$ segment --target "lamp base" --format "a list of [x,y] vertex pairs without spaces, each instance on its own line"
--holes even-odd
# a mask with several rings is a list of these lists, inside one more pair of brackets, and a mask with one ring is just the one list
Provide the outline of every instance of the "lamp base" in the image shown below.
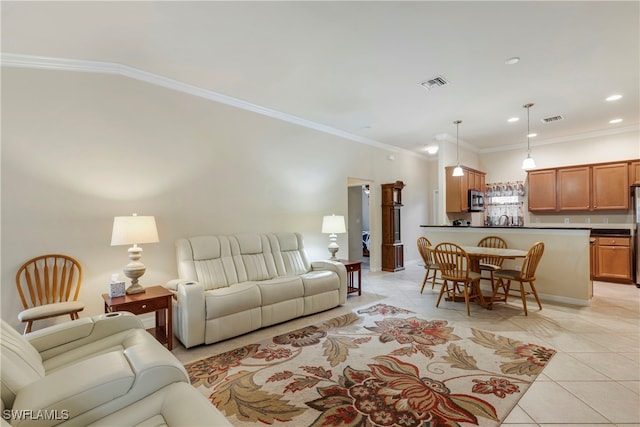
[[139,261],[141,257],[142,249],[136,245],[135,245],[128,250],[130,262],[125,267],[123,271],[126,277],[131,278],[131,285],[126,290],[126,294],[131,295],[131,294],[145,293],[145,288],[138,283],[138,279],[145,273],[146,269],[143,263]]
[[135,284],[133,284],[126,289],[126,294],[130,295],[132,294],[145,293],[145,291],[146,291],[144,287],[137,283]]
[[328,247],[328,249],[331,254],[330,260],[335,261],[337,261],[336,254],[339,250],[339,246],[336,241],[336,237],[338,237],[334,234],[330,234],[330,243]]

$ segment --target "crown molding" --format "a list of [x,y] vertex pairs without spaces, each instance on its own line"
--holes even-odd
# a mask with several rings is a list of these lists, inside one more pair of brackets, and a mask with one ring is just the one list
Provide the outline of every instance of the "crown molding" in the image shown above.
[[52,57],[6,53],[1,53],[1,67],[25,68],[118,75],[184,93],[249,111],[349,140],[396,153],[402,153],[416,157],[426,158],[424,155],[344,131],[292,115],[257,105],[246,101],[153,73],[119,63]]
[[[119,63],[42,56],[6,53],[1,53],[0,60],[2,67],[9,67],[93,73],[118,75],[184,93],[249,111],[356,142],[395,153],[402,153],[424,159],[430,159],[423,154],[384,143],[292,115],[264,107],[236,98],[163,76]],[[640,125],[629,126],[595,131],[563,137],[531,142],[531,146],[538,146],[559,143],[636,131],[640,131]],[[467,150],[481,154],[522,149],[526,144],[515,144],[501,147],[479,148],[460,139],[460,145]],[[441,133],[433,137],[439,142],[457,143],[455,137],[447,133]]]
[[[604,129],[566,136],[565,137],[551,138],[530,143],[531,147],[541,146],[568,142],[612,135],[631,132],[636,132],[640,131],[640,125],[629,125],[631,126],[618,127],[611,129]],[[527,143],[522,143],[498,147],[493,147],[479,150],[478,152],[482,154],[515,150],[520,150],[527,147]]]

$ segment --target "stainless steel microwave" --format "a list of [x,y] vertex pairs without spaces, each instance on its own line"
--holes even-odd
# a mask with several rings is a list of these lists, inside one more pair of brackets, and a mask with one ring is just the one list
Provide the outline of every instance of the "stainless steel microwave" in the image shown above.
[[468,212],[480,212],[484,211],[484,193],[480,191],[474,190],[468,190]]

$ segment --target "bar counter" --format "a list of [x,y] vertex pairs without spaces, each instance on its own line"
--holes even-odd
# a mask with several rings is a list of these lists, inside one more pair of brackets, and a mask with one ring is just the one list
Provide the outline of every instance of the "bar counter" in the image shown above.
[[[535,242],[542,241],[545,245],[545,250],[537,270],[535,284],[542,301],[547,300],[575,305],[588,306],[593,295],[593,286],[590,277],[590,240],[591,227],[490,227],[421,225],[424,231],[422,234],[434,244],[447,241],[463,245],[475,245],[484,237],[493,235],[501,237],[506,241],[509,248],[528,250]],[[519,269],[522,260],[506,260],[502,267]]]

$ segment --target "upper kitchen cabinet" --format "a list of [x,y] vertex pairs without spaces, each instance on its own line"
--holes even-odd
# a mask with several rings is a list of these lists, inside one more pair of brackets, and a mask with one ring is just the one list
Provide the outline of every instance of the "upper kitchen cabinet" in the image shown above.
[[616,163],[612,164],[604,164],[592,166],[592,206],[593,210],[628,210],[630,201],[629,192],[629,182],[628,163]]
[[445,180],[446,190],[446,212],[469,212],[468,195],[469,190],[476,190],[481,192],[485,192],[485,181],[486,173],[463,166],[462,167],[464,174],[460,177],[456,177],[452,176],[454,166],[445,167],[446,182]]
[[557,210],[556,183],[556,178],[557,172],[554,168],[549,170],[528,171],[528,207],[529,211],[553,211]]
[[629,181],[630,185],[640,185],[640,161],[634,161],[630,163],[629,168]]
[[591,195],[589,183],[590,181],[590,169],[587,165],[583,167],[577,167],[557,169],[557,187],[558,209],[564,211],[578,210],[579,211],[589,210],[591,205]]
[[528,176],[529,186],[528,190],[529,204],[529,211],[536,212],[548,212],[623,210],[629,210],[629,162],[616,162],[529,171]]

